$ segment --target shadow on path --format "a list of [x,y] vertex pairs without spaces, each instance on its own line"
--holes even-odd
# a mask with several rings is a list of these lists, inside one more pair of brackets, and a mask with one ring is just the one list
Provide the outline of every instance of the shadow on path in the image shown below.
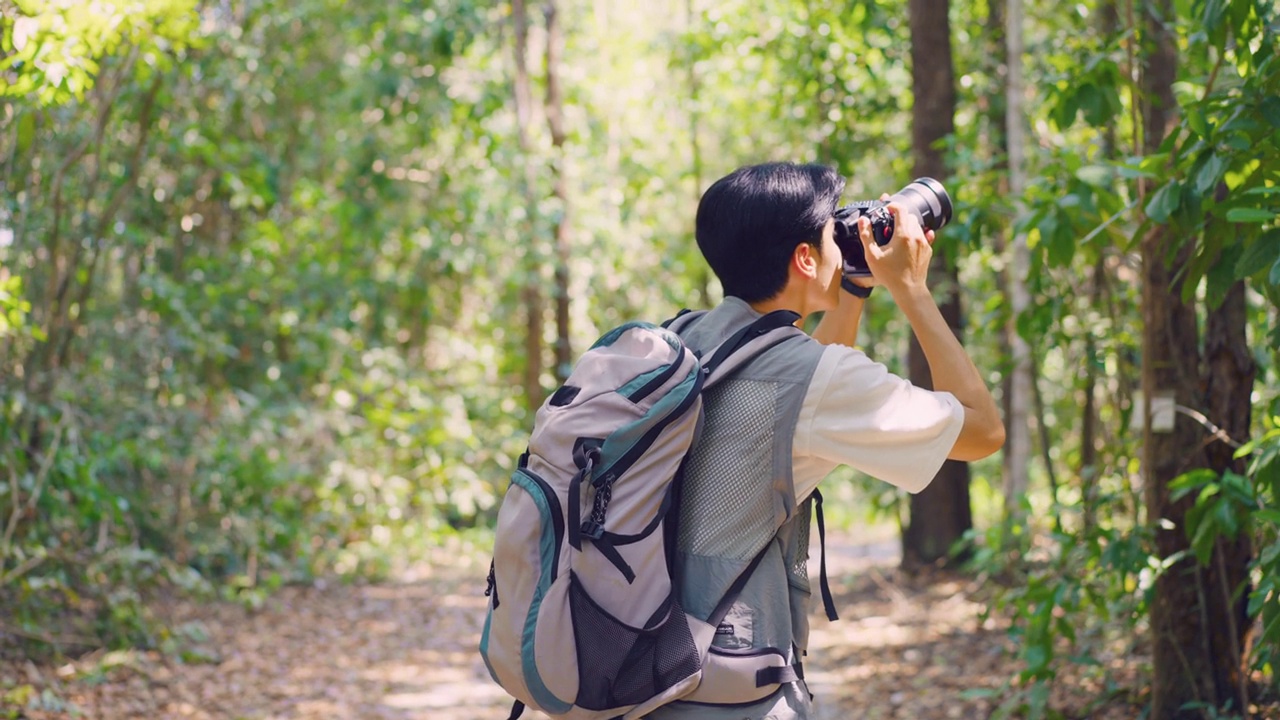
[[[340,718],[403,720],[503,720],[511,701],[489,678],[476,650],[486,602],[483,593],[487,563],[472,562],[443,570],[430,568],[396,583],[364,586],[335,585],[282,589],[255,613],[234,605],[179,605],[168,610],[175,625],[201,628],[206,637],[184,663],[152,653],[118,654],[111,664],[100,654],[61,668],[19,668],[37,688],[53,686],[87,718],[184,718],[230,720],[314,720]],[[921,720],[988,717],[993,701],[961,695],[966,690],[996,688],[1010,675],[1004,632],[981,622],[969,579],[952,577],[910,578],[898,573],[896,542],[857,545],[833,537],[827,562],[842,620],[829,624],[816,601],[807,673],[823,720],[901,718]],[[66,711],[30,711],[30,719],[70,717]],[[817,557],[810,560],[816,588]]]

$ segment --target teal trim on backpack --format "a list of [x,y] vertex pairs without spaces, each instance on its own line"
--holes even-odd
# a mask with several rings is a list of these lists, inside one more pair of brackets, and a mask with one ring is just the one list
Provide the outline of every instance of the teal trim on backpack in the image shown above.
[[592,345],[590,349],[609,346],[616,342],[620,336],[631,329],[640,328],[654,330],[670,345],[673,350],[677,350],[682,346],[682,342],[676,334],[666,329],[648,322],[640,321],[632,321],[614,328],[601,337]]
[[671,366],[669,365],[663,365],[651,371],[641,374],[619,387],[616,392],[625,397],[629,397],[635,392],[646,385],[650,381],[668,370]]
[[518,470],[512,475],[512,483],[518,485],[530,495],[539,509],[543,521],[540,547],[541,575],[534,595],[531,601],[522,636],[521,655],[525,681],[532,698],[541,709],[551,714],[562,714],[571,709],[572,704],[557,697],[547,688],[537,668],[534,648],[538,612],[545,594],[552,581],[551,570],[554,556],[558,549],[550,515],[552,511],[540,487]]
[[485,622],[483,628],[479,647],[479,651],[486,667],[491,677],[496,683],[501,684],[496,672],[490,662],[488,648],[489,644],[492,615],[492,608],[486,614]]
[[632,449],[655,424],[662,421],[682,404],[692,392],[701,374],[701,367],[695,365],[687,377],[677,386],[663,396],[645,415],[634,422],[619,429],[607,437],[601,449],[601,468],[592,477],[601,477],[611,471],[614,465]]

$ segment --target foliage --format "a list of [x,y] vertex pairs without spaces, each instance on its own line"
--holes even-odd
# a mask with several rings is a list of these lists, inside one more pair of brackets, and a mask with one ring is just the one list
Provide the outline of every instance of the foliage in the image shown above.
[[143,0],[139,2],[80,2],[76,0],[6,0],[0,3],[0,46],[6,58],[0,62],[0,75],[4,80],[0,95],[19,97],[33,95],[42,103],[51,104],[82,99],[100,72],[102,61],[129,51],[146,54],[150,65],[171,52],[179,51],[189,43],[195,29],[195,0]]
[[[574,204],[568,287],[552,289],[553,224],[564,210],[553,197],[541,58],[530,55],[535,99],[526,153],[517,139],[509,4],[465,0],[347,3],[335,0],[0,2],[0,547],[0,634],[46,650],[165,642],[147,611],[148,594],[171,586],[257,604],[273,587],[326,574],[376,578],[450,534],[488,527],[528,424],[519,382],[526,364],[522,290],[532,283],[570,296],[572,341],[580,349],[610,325],[714,302],[718,292],[692,241],[693,207],[708,181],[742,163],[782,158],[833,163],[849,178],[848,199],[877,197],[909,180],[910,51],[906,3],[666,0],[657,4],[565,2],[566,177]],[[1049,691],[1068,669],[1105,679],[1108,663],[1137,656],[1152,578],[1164,568],[1149,557],[1134,418],[1142,320],[1136,242],[1154,222],[1171,224],[1194,249],[1184,291],[1212,308],[1235,281],[1248,283],[1248,327],[1262,388],[1276,388],[1280,293],[1280,80],[1274,3],[1240,0],[1184,1],[1170,20],[1182,43],[1176,132],[1157,155],[1142,155],[1134,28],[1101,24],[1108,3],[1030,3],[1026,30],[1031,184],[1021,199],[1003,193],[1001,79],[986,1],[952,1],[960,110],[946,148],[956,220],[939,235],[959,265],[968,346],[997,388],[1009,363],[1001,340],[1010,325],[1033,347],[1039,384],[1040,463],[1025,525],[1005,523],[1000,508],[981,506],[972,569],[999,582],[991,611],[1010,615],[1022,670],[1004,699],[1006,713],[1052,714]],[[1257,547],[1249,609],[1262,622],[1253,662],[1272,677],[1280,636],[1280,542],[1275,505],[1280,452],[1270,390],[1259,390],[1246,474],[1189,474],[1179,486],[1198,498],[1189,537],[1200,558],[1216,538],[1249,532]],[[871,357],[902,373],[907,324],[879,294],[863,323],[862,344]],[[1005,244],[1024,232],[1033,252],[1030,309],[1015,319],[1005,299]],[[902,494],[848,471],[832,478],[833,496],[899,513]],[[974,466],[978,499],[998,496],[996,459]],[[522,197],[526,163],[533,165],[532,207]],[[531,52],[544,49],[535,12]]]

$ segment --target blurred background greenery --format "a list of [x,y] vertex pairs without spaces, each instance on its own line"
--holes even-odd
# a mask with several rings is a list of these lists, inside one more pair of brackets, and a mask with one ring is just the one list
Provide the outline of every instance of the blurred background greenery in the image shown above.
[[[850,179],[846,199],[878,198],[925,170],[943,177],[956,202],[955,223],[940,234],[936,283],[947,289],[955,320],[1022,439],[1002,455],[964,470],[964,516],[932,545],[906,538],[909,560],[950,564],[996,581],[993,607],[1014,617],[1022,664],[1009,708],[1043,714],[1057,667],[1091,663],[1120,636],[1135,663],[1153,663],[1151,608],[1159,604],[1158,578],[1184,563],[1232,578],[1234,652],[1212,645],[1206,705],[1234,708],[1266,691],[1280,634],[1277,359],[1280,270],[1280,84],[1276,2],[1264,0],[1013,0],[808,0],[554,0],[540,4],[462,0],[0,0],[0,641],[28,655],[155,643],[164,633],[146,611],[150,592],[177,589],[257,602],[274,587],[323,575],[379,579],[440,546],[482,548],[535,409],[580,352],[612,324],[715,304],[721,293],[691,240],[695,203],[709,182],[744,163],[781,159],[830,163]],[[923,521],[929,508],[853,471],[840,472],[826,503],[840,524]],[[872,298],[860,342],[871,357],[909,375],[908,330],[885,295]],[[1179,433],[1144,443],[1143,391],[1174,394]],[[1243,425],[1223,419],[1215,402],[1243,409]],[[919,135],[931,116],[950,120],[936,136]],[[1177,384],[1159,375],[1190,353]],[[1214,456],[1212,428],[1230,438]]]

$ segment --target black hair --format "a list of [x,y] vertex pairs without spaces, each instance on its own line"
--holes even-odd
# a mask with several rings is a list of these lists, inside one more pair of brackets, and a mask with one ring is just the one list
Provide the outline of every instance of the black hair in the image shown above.
[[740,168],[710,186],[700,200],[696,217],[696,241],[707,262],[720,280],[726,295],[736,296],[750,304],[775,297],[785,286],[791,257],[799,243],[814,243],[821,253],[822,231],[835,212],[845,184],[844,179],[832,168],[816,164],[768,163]]

